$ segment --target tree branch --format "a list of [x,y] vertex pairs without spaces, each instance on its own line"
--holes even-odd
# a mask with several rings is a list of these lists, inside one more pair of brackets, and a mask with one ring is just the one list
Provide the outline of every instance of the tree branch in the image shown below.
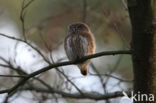
[[[18,83],[10,89],[8,90],[11,90],[7,93],[11,94],[16,91],[17,88],[24,84],[25,84],[26,81],[31,78],[39,74],[49,70],[53,68],[59,67],[62,66],[77,64],[78,64],[89,59],[95,58],[103,56],[113,55],[126,54],[130,54],[132,53],[131,50],[122,50],[118,51],[107,51],[98,53],[91,55],[86,56],[78,60],[74,61],[68,61],[59,63],[55,63],[46,67],[42,68],[39,70],[30,74],[29,74],[24,77],[20,79]],[[11,39],[14,40],[20,41],[25,43],[30,46],[38,52],[44,59],[45,60],[46,60],[41,52],[29,43],[24,40],[16,38],[16,37],[9,36],[4,34],[0,33],[0,36],[6,37]]]
[[[21,88],[21,90],[30,90],[38,92],[47,93],[53,93],[51,94],[55,93],[60,95],[64,97],[72,98],[77,99],[85,99],[100,100],[104,100],[114,98],[120,97],[124,96],[122,92],[123,91],[119,91],[111,93],[102,94],[95,92],[84,92],[83,95],[78,93],[69,93],[54,89],[54,88],[49,89],[51,90],[37,87],[27,87],[25,88]],[[130,97],[130,92],[126,92],[127,93]]]
[[30,0],[29,2],[25,4],[25,0],[23,0],[21,9],[20,14],[20,18],[22,25],[22,33],[25,41],[26,41],[25,28],[25,17],[24,19],[25,16],[27,7],[35,0]]
[[89,59],[97,58],[98,57],[112,55],[127,54],[131,54],[131,52],[132,51],[128,50],[121,51],[123,50],[119,51],[106,51],[98,53],[91,55],[85,56],[82,58],[78,60],[74,61],[67,61],[59,63],[56,63],[43,68],[37,71],[30,74],[29,74],[28,78],[30,78],[39,74],[46,71],[56,67],[64,66],[69,65],[78,64]]
[[74,61],[69,61],[58,63],[53,64],[43,68],[30,74],[24,78],[22,78],[14,87],[13,86],[9,92],[9,94],[14,91],[17,91],[15,90],[19,88],[18,87],[22,85],[29,79],[39,74],[49,70],[53,68],[60,67],[60,66],[64,66],[76,64],[80,63],[86,60],[98,57],[111,55],[124,54],[131,54],[131,51],[129,50],[125,51],[127,50],[121,51],[123,50],[119,51],[108,51],[97,53],[92,55],[86,56],[78,60]]
[[4,90],[0,90],[0,94],[7,93],[11,90],[10,89],[6,89]]
[[0,75],[0,77],[10,77],[21,78],[25,78],[27,76],[23,75]]
[[89,74],[92,76],[100,76],[98,75],[103,76],[107,76],[113,78],[122,82],[127,82],[132,83],[134,81],[132,80],[128,80],[117,77],[110,74],[103,74],[99,73],[101,74]]
[[48,64],[49,62],[45,57],[42,52],[30,43],[26,41],[19,38],[14,37],[0,33],[0,37],[1,36],[14,40],[16,40],[22,42],[26,44],[36,51]]

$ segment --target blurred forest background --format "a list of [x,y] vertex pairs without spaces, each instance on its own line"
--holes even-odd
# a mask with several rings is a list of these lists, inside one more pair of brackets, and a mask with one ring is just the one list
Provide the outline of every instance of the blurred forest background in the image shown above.
[[[96,53],[103,51],[111,51],[124,50],[129,49],[129,46],[131,38],[131,29],[128,12],[126,5],[124,0],[34,0],[25,10],[24,19],[23,23],[20,16],[22,11],[22,6],[23,0],[0,0],[0,33],[10,36],[23,39],[23,31],[28,41],[34,46],[38,48],[45,57],[48,60],[52,63],[56,62],[67,61],[67,59],[64,51],[63,42],[67,32],[67,28],[69,24],[76,22],[84,22],[88,24],[92,31],[94,35],[96,42]],[[70,81],[72,81],[80,90],[92,93],[93,92],[97,92],[103,94],[118,91],[126,91],[132,88],[133,79],[131,57],[126,55],[117,55],[113,56],[106,56],[98,58],[92,59],[92,62],[89,68],[89,76],[82,76],[76,65],[61,67],[53,69],[41,74],[36,78],[38,78],[57,90],[64,91],[71,93],[78,93],[77,89],[72,85]],[[0,74],[2,75],[19,74],[15,69],[19,69],[27,73],[30,73],[48,65],[49,65],[44,58],[41,57],[35,50],[25,43],[2,36],[0,36]],[[7,102],[12,103],[74,103],[119,103],[121,98],[115,98],[107,100],[101,100],[97,101],[90,99],[79,99],[68,98],[60,95],[56,93],[52,93],[36,92],[32,90],[26,90],[22,89],[11,97]],[[19,78],[7,77],[0,77],[0,90],[6,89],[11,87],[16,84]],[[42,83],[33,79],[28,84],[27,82],[26,86],[33,85],[39,87],[44,87]],[[4,101],[7,95],[8,94],[0,94],[0,103]],[[29,2],[31,0],[25,0],[25,4]],[[24,24],[24,31],[23,29],[23,25]]]

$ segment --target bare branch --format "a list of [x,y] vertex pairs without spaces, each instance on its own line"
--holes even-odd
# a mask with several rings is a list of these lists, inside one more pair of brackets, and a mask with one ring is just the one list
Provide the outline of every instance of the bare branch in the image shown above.
[[[84,93],[72,82],[73,81],[69,79],[68,76],[61,71],[60,71],[58,67],[56,67],[56,70],[64,76],[67,80],[69,82],[78,90],[76,91],[80,91],[78,92],[82,94]],[[55,62],[53,58],[51,54],[51,59],[54,64]]]
[[0,90],[0,94],[7,93],[11,90],[10,89],[6,89],[4,90]]
[[16,40],[22,42],[26,44],[36,51],[45,61],[49,63],[49,62],[39,49],[34,46],[28,42],[19,38],[14,37],[10,36],[0,33],[0,37],[1,36],[14,40]]
[[[60,95],[64,97],[72,98],[77,99],[85,99],[100,100],[104,100],[114,98],[120,97],[124,96],[122,92],[120,91],[115,92],[111,93],[102,94],[95,92],[84,92],[83,95],[78,93],[69,93],[54,89],[54,88],[49,89],[51,90],[37,87],[27,87],[25,88],[20,89],[23,90],[30,90],[38,92],[47,93],[53,93],[51,94],[55,93]],[[130,95],[130,92],[125,92],[129,95]]]
[[29,79],[39,74],[49,70],[53,68],[59,67],[62,66],[71,65],[80,63],[86,60],[98,57],[109,55],[125,54],[131,54],[131,51],[129,50],[125,51],[109,51],[97,53],[92,55],[86,56],[78,60],[74,61],[69,61],[58,63],[53,64],[49,66],[43,68],[30,74],[25,78],[21,79],[14,87],[13,86],[9,93],[14,92],[12,91],[16,91],[17,88],[22,85]]
[[118,77],[114,76],[110,74],[103,74],[99,73],[101,74],[89,74],[92,76],[100,76],[98,75],[103,76],[107,76],[118,80],[124,82],[128,82],[132,83],[133,81],[134,80],[130,80],[122,79]]
[[[98,57],[110,55],[125,54],[131,54],[131,51],[129,50],[126,51],[126,50],[122,51],[108,51],[97,53],[93,55],[86,56],[80,59],[81,60],[72,61],[68,61],[60,63],[56,63],[43,68],[37,71],[30,74],[25,78],[21,79],[14,87],[12,87],[9,93],[11,93],[11,92],[16,90],[19,86],[23,85],[27,80],[43,72],[50,70],[50,69],[58,67],[63,66],[69,65],[76,64],[80,63],[86,60]],[[23,42],[27,44],[33,48],[43,57],[44,57],[42,53],[36,48],[31,45],[30,43],[26,42],[23,40],[13,37],[5,35],[1,33],[0,32],[0,36],[2,36],[15,40]]]
[[24,19],[25,16],[27,7],[35,0],[31,0],[26,4],[25,5],[25,0],[23,0],[20,14],[20,18],[22,25],[22,33],[25,41],[26,41],[25,30],[25,17]]
[[57,68],[57,71],[61,73],[67,80],[69,82],[82,94],[83,94],[83,92],[70,80],[67,75],[66,75]]
[[98,57],[111,55],[115,55],[119,54],[117,55],[122,54],[131,54],[131,51],[129,50],[125,51],[127,50],[121,51],[123,50],[119,51],[108,51],[102,52],[87,56],[85,56],[82,58],[78,60],[74,61],[69,61],[58,63],[53,64],[49,66],[43,68],[37,71],[30,74],[29,75],[28,77],[30,78],[39,74],[46,71],[51,69],[54,68],[62,66],[71,65],[80,63],[86,60]]
[[[39,50],[35,47],[33,46],[29,43],[24,40],[20,39],[10,36],[0,33],[0,36],[6,37],[11,39],[14,40],[20,41],[24,43],[25,43],[31,47],[35,50],[36,50],[36,52],[40,54],[43,58],[49,65],[49,66],[43,68],[37,71],[32,73],[25,76],[25,78],[21,78],[17,84],[11,88],[9,92],[7,92],[11,95],[15,93],[18,88],[19,87],[24,84],[25,84],[26,81],[31,78],[41,73],[49,70],[53,68],[56,68],[62,66],[77,64],[87,60],[90,59],[98,57],[111,55],[124,54],[131,54],[131,51],[129,50],[113,51],[108,51],[97,53],[92,55],[86,56],[78,60],[74,61],[69,61],[58,63],[51,64],[48,60],[47,62],[46,59],[43,54],[42,54],[40,50]],[[80,90],[76,88],[79,92],[83,94],[84,93],[80,92]],[[67,80],[69,80],[68,78]],[[73,86],[73,83],[72,84]]]
[[9,68],[11,66],[4,64],[0,64],[1,67],[4,67]]
[[[96,73],[96,76],[98,76],[100,81],[103,88],[104,93],[107,93],[106,84],[105,85],[104,80],[97,69],[96,68],[92,62],[91,65],[93,69]],[[107,100],[106,98],[106,103],[110,103],[108,98]]]
[[127,9],[128,11],[127,1],[128,0],[121,0],[122,3],[126,11]]
[[3,62],[8,63],[8,62],[5,58],[0,56],[0,58]]
[[23,6],[23,9],[26,9],[33,1],[34,3],[34,0],[30,0],[28,3]]
[[21,78],[25,78],[27,76],[23,75],[0,75],[0,77],[10,77]]

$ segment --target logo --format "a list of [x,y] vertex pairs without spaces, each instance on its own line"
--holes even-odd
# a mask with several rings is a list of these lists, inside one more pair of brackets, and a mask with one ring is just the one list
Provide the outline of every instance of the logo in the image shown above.
[[132,90],[130,95],[132,96],[130,98],[127,93],[123,91],[123,95],[125,95],[121,98],[120,103],[133,103],[133,101],[143,101],[141,102],[145,101],[144,102],[146,101],[150,102],[154,101],[154,95],[152,94],[142,94],[139,92],[138,91],[135,95],[133,91]]

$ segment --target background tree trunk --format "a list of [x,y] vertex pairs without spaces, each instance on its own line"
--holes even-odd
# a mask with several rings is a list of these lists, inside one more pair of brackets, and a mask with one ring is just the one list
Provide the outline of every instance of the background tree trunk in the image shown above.
[[[134,78],[134,93],[139,94],[137,93],[144,94],[154,94],[155,97],[156,98],[156,35],[155,17],[156,17],[154,13],[156,10],[155,11],[156,5],[155,0],[128,0],[128,6],[129,12],[132,28],[132,41],[131,46],[133,53],[132,58],[133,62]],[[156,100],[155,98],[154,102],[155,103],[156,103]],[[139,102],[142,103],[144,102]]]

